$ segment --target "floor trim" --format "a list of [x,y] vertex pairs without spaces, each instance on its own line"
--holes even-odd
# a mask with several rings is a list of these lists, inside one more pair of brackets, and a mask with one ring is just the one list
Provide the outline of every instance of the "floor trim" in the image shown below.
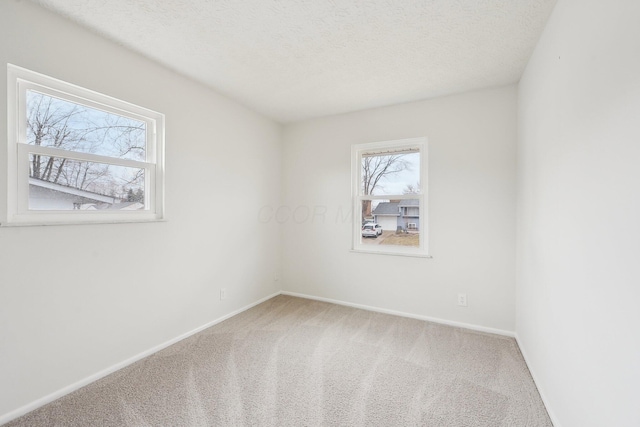
[[248,305],[234,311],[194,329],[149,349],[76,382],[25,405],[0,416],[0,425],[7,423],[34,410],[66,395],[100,379],[125,367],[139,360],[151,355],[172,345],[197,333],[251,308],[280,294],[282,292],[276,292]]
[[[58,390],[21,407],[0,416],[0,425],[7,423],[34,410],[66,395],[142,359],[168,347],[199,332],[223,321],[247,310],[280,294],[320,301],[366,310],[421,320],[482,332],[517,338],[514,332],[471,324],[393,310],[310,295],[286,291],[279,291],[234,311],[174,338],[109,367],[72,384]],[[560,427],[555,418],[549,410],[544,395],[540,393],[544,404],[555,426]],[[519,342],[518,343],[526,363],[526,357]],[[535,377],[531,370],[535,383]]]
[[487,327],[466,323],[453,321],[421,315],[409,313],[365,305],[327,298],[287,291],[281,291],[281,294],[325,302],[377,312],[432,322],[477,331],[495,334],[515,338],[515,333],[510,331]]

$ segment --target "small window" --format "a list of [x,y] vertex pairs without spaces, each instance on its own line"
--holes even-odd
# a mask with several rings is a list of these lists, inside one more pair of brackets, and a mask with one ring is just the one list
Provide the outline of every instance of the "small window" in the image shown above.
[[[354,145],[352,149],[352,167],[354,218],[353,251],[399,255],[428,256],[427,235],[427,218],[426,181],[427,155],[425,138],[413,138],[411,139],[371,143]],[[373,222],[380,226],[379,232],[373,232],[362,225]]]
[[59,224],[64,223],[148,221],[163,219],[163,160],[164,118],[162,114],[12,65],[8,65],[8,77],[9,116],[7,211],[2,220],[3,225]]

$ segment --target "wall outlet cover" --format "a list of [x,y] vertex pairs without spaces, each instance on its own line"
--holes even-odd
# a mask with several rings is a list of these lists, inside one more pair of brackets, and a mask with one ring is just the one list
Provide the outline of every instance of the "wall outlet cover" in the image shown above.
[[458,293],[458,305],[466,307],[467,305],[467,294],[465,293]]

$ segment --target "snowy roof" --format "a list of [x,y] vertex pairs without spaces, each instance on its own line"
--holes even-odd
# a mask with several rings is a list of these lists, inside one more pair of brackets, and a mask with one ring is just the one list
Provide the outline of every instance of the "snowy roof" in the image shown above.
[[116,199],[112,197],[92,192],[47,181],[31,177],[29,179],[29,185],[33,185],[39,187],[81,197],[92,200],[105,203],[113,204]]

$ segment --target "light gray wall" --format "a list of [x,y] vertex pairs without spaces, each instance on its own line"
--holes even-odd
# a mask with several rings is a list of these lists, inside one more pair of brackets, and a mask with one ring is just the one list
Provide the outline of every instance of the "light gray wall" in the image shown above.
[[640,426],[640,308],[640,185],[640,2],[633,0],[559,0],[519,86],[518,194],[519,198],[517,316],[517,334],[528,363],[558,427]]
[[[280,266],[280,245],[278,225],[258,222],[259,206],[280,203],[281,126],[207,89],[24,1],[4,0],[0,2],[0,101],[0,171],[6,171],[6,62],[59,78],[166,114],[166,223],[0,228],[0,416],[200,326],[279,290],[279,284],[273,280]],[[227,300],[219,301],[219,287],[227,288]],[[0,186],[7,183],[1,172]]]
[[[512,332],[515,326],[515,181],[517,92],[515,85],[436,99],[311,120],[285,126],[284,132],[283,185],[284,207],[272,220],[283,223],[283,288],[288,291]],[[430,259],[350,252],[352,231],[351,218],[342,216],[351,210],[351,187],[350,152],[352,144],[423,136],[428,138],[429,172],[428,194],[429,206],[428,219]],[[457,306],[457,292],[467,292],[469,304],[467,308]]]

